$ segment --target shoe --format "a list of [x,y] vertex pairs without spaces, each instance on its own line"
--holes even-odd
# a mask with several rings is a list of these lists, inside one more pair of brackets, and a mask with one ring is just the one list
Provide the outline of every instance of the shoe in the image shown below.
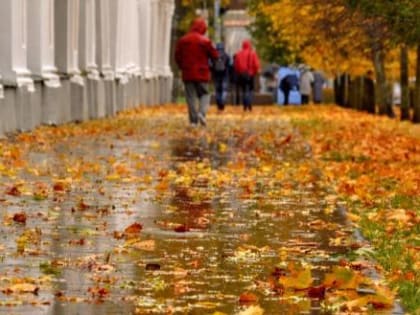
[[199,123],[203,126],[206,126],[206,120],[204,116],[200,113],[198,115],[198,119]]

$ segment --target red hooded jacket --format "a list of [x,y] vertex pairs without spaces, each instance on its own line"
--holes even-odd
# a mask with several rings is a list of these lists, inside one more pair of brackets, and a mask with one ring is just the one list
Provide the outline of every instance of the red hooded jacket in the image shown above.
[[260,64],[259,59],[256,53],[252,48],[251,42],[248,40],[244,40],[242,44],[242,49],[235,54],[234,61],[234,69],[237,74],[246,73],[251,76],[255,76],[260,70]]
[[209,60],[210,58],[214,59],[218,57],[218,52],[213,46],[210,40],[205,35],[207,28],[205,21],[201,18],[197,18],[192,23],[189,32],[178,40],[175,49],[175,60],[182,73],[182,77],[183,81],[189,81],[208,82],[211,78],[209,66]]

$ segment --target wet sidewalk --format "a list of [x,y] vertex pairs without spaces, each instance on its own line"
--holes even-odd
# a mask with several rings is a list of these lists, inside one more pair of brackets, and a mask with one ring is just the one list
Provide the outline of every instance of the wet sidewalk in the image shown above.
[[354,239],[351,227],[347,225],[343,209],[331,187],[324,186],[323,175],[311,157],[311,149],[276,108],[256,108],[252,114],[244,115],[240,108],[230,108],[223,116],[211,111],[206,129],[186,127],[186,108],[174,106],[166,110],[159,107],[130,113],[113,119],[39,130],[32,134],[18,136],[14,144],[2,143],[0,210],[3,222],[0,231],[0,314],[239,314],[248,310],[249,314],[312,314],[375,310],[387,314],[399,312],[386,310],[390,292],[371,279],[375,271],[368,261],[355,257],[368,249],[361,239]]

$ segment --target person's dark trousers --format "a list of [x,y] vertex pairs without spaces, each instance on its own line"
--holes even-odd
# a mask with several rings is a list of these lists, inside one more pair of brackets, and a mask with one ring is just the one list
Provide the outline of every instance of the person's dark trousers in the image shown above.
[[236,81],[235,84],[235,105],[239,105],[241,100],[241,87],[238,81]]
[[289,96],[290,90],[288,89],[282,89],[284,96],[284,105],[288,105],[289,103]]
[[244,111],[248,110],[251,111],[252,109],[252,102],[254,86],[254,77],[242,76],[240,76],[238,82],[241,89],[242,95],[242,102]]
[[216,103],[219,110],[224,110],[225,106],[224,91],[224,82],[223,78],[221,79],[216,79],[215,82],[215,93]]
[[302,94],[301,97],[301,101],[302,105],[308,104],[309,102],[309,95],[306,95]]

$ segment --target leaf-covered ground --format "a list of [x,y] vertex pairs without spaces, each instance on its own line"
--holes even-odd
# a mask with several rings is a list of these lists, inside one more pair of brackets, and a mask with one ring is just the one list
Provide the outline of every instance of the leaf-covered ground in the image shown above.
[[[402,313],[394,298],[398,289],[405,288],[409,310],[415,311],[418,286],[418,251],[419,139],[413,126],[332,107],[261,107],[246,115],[239,107],[231,107],[221,115],[211,108],[207,128],[191,128],[187,125],[185,105],[138,108],[113,118],[72,125],[39,128],[33,132],[16,135],[0,143],[0,207],[2,222],[0,230],[0,313],[33,314],[226,314],[369,313]],[[354,230],[357,224],[374,247]],[[399,259],[389,260],[391,250],[398,251]]]
[[375,250],[372,255],[380,264],[391,286],[399,292],[406,310],[412,313],[418,312],[420,308],[420,217],[420,126],[405,122],[374,116],[330,106],[313,107],[289,109],[288,113],[296,127],[303,132],[313,148],[315,159],[340,198],[346,201],[346,206],[350,211],[348,215],[354,225],[360,228],[364,236],[368,238]]

